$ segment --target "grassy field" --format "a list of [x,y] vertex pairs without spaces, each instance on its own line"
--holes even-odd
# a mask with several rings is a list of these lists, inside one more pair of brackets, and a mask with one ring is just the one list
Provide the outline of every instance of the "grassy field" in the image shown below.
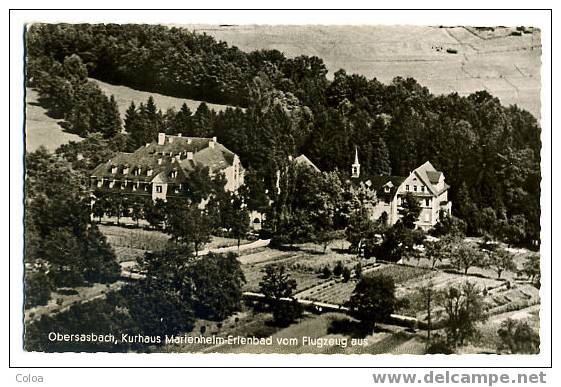
[[[284,26],[248,25],[222,27],[205,25],[194,25],[186,27],[212,36],[247,51],[259,49],[278,49],[290,58],[300,55],[315,55],[323,59],[329,71],[328,77],[333,77],[333,73],[342,68],[349,73],[356,73],[388,83],[396,76],[412,77],[436,94],[456,92],[462,95],[485,89],[500,99],[503,104],[517,104],[533,113],[539,119],[540,95],[541,38],[539,30],[530,30],[520,36],[512,36],[513,28],[497,28],[492,31],[483,31],[471,28],[457,27],[444,28],[425,26]],[[457,54],[448,54],[447,49],[457,50]]]
[[[134,261],[139,257],[144,255],[145,251],[152,251],[165,248],[169,243],[170,236],[160,231],[152,230],[147,230],[140,228],[127,228],[123,227],[101,224],[97,226],[106,237],[109,243],[115,251],[119,262]],[[204,249],[211,249],[238,245],[236,239],[213,236],[211,242],[206,245]],[[249,241],[242,239],[241,244],[249,243]]]
[[[61,120],[57,120],[48,116],[46,109],[39,104],[37,91],[27,88],[26,91],[26,125],[25,129],[26,137],[26,150],[30,152],[36,150],[42,145],[46,147],[49,151],[54,151],[61,145],[73,141],[80,141],[82,138],[77,135],[64,132],[59,124]],[[138,106],[141,102],[145,104],[150,95],[153,97],[157,106],[164,112],[168,109],[173,108],[179,110],[182,104],[185,102],[194,113],[201,102],[200,101],[171,97],[156,93],[145,92],[122,86],[113,85],[90,78],[90,80],[96,83],[107,96],[114,95],[119,108],[122,119],[124,119],[125,113],[131,102],[133,102]],[[225,110],[226,105],[208,104],[209,108],[219,111]]]
[[[173,97],[151,92],[146,92],[137,90],[124,86],[114,85],[91,78],[89,79],[96,83],[107,96],[114,95],[122,118],[124,120],[126,110],[133,101],[138,108],[140,102],[145,104],[149,97],[152,96],[158,108],[159,108],[164,112],[169,109],[174,108],[177,112],[185,102],[190,109],[194,113],[198,107],[201,101]],[[226,109],[227,105],[223,105],[207,103],[210,109],[213,109],[218,112]]]
[[26,104],[25,129],[26,139],[25,143],[26,147],[26,151],[31,152],[37,150],[40,146],[44,146],[47,150],[52,151],[56,150],[61,145],[73,141],[79,141],[81,138],[77,135],[64,132],[59,124],[60,120],[55,119],[47,115],[47,110],[39,104],[37,91],[26,87]]

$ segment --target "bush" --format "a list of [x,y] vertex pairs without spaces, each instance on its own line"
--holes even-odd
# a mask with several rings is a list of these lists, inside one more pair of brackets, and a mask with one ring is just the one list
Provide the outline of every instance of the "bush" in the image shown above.
[[349,268],[345,267],[342,270],[343,283],[344,282],[348,282],[350,280],[351,276],[351,272]]
[[341,261],[338,261],[336,265],[333,270],[333,275],[336,277],[340,277],[343,273],[343,269],[344,269],[343,265]]

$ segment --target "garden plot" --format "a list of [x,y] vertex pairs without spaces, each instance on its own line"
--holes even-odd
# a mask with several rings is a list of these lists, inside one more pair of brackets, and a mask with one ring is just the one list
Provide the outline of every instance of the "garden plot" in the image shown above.
[[261,251],[239,257],[247,282],[244,288],[245,291],[259,291],[259,283],[263,277],[263,271],[266,266],[272,264],[281,264],[286,266],[287,270],[291,277],[296,280],[297,284],[296,292],[301,292],[310,288],[328,281],[320,276],[324,267],[328,267],[332,270],[339,261],[345,266],[352,270],[359,261],[365,270],[374,264],[374,260],[358,259],[355,255],[347,254],[341,254],[330,250],[325,254],[318,253],[316,246],[299,246],[302,250],[290,251],[285,251],[273,249],[265,249]]

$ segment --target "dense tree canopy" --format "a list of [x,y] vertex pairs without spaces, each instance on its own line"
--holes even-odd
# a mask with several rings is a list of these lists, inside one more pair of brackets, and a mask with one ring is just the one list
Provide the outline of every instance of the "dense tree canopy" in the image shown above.
[[[150,101],[138,107],[130,106],[125,121],[125,128],[130,134],[129,150],[154,138],[158,130],[200,136],[216,135],[223,144],[239,155],[243,163],[271,193],[275,187],[275,174],[284,164],[287,156],[304,153],[323,171],[339,171],[347,176],[357,147],[363,175],[386,173],[402,176],[428,160],[446,175],[454,215],[466,221],[466,232],[471,235],[487,234],[517,244],[539,244],[540,218],[540,125],[534,116],[516,106],[503,107],[499,100],[483,90],[465,97],[454,94],[435,96],[411,78],[396,78],[387,86],[376,80],[338,70],[331,82],[326,78],[327,70],[320,58],[305,56],[290,58],[275,50],[263,50],[246,53],[208,36],[178,28],[144,25],[59,25],[35,24],[26,33],[29,57],[28,84],[38,86],[42,94],[72,125],[72,130],[83,135],[96,131],[106,137],[114,134],[117,126],[114,104],[109,97],[102,102],[87,76],[148,91],[233,105],[218,114],[202,103],[194,114],[185,105],[178,111],[161,112]],[[495,219],[489,218],[488,207],[495,211]]]

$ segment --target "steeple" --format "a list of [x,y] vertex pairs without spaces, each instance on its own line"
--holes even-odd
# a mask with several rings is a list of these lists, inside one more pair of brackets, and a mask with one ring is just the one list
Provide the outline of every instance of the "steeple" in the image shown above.
[[353,164],[352,165],[352,178],[359,178],[360,174],[360,164],[358,158],[358,150],[356,146],[355,149],[355,159]]

